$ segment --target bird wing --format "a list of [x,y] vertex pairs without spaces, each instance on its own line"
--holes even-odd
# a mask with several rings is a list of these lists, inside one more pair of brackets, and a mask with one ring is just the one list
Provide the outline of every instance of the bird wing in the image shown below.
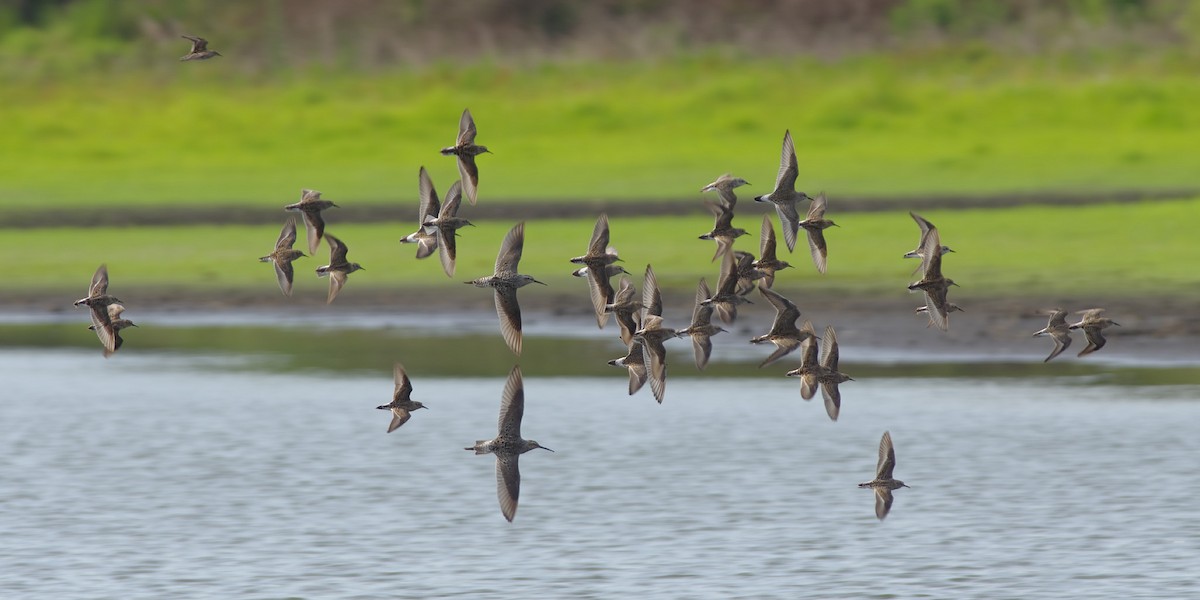
[[656,277],[651,265],[647,265],[643,283],[643,319],[648,315],[662,316],[662,297],[657,282]]
[[1087,346],[1077,355],[1081,357],[1094,352],[1105,346],[1106,340],[1103,336],[1101,329],[1097,327],[1092,327],[1083,327],[1087,344]]
[[90,310],[91,319],[95,333],[105,349],[105,355],[108,356],[116,351],[116,333],[112,326],[111,319],[108,312],[107,307],[97,306],[92,306]]
[[698,369],[703,370],[709,361],[712,349],[712,344],[710,336],[706,334],[692,334],[692,338],[696,365]]
[[827,208],[827,199],[824,192],[820,192],[813,200],[810,205],[807,215],[807,220],[814,221],[818,221],[823,219]]
[[926,233],[933,228],[932,223],[920,216],[910,211],[909,214],[919,227],[921,232],[921,240],[923,241]]
[[891,490],[884,487],[873,487],[875,498],[875,514],[879,520],[883,520],[889,512],[893,503],[893,495]]
[[327,304],[331,304],[345,284],[348,275],[343,271],[335,271],[331,270],[328,271],[329,279],[329,291],[327,300]]
[[876,479],[892,479],[895,465],[895,455],[893,443],[889,432],[885,431],[880,440],[877,467]]
[[181,35],[182,38],[190,40],[192,43],[190,53],[198,53],[205,52],[207,48],[207,40],[203,38],[193,36]]
[[801,362],[801,366],[806,367],[813,368],[819,365],[818,357],[819,347],[816,335],[811,322],[806,320],[800,333],[806,334],[802,343]]
[[596,257],[605,255],[609,245],[610,233],[609,221],[606,213],[601,213],[595,224],[593,232],[591,236],[588,251],[588,256]]
[[524,239],[524,220],[513,227],[508,233],[502,242],[495,264],[495,273],[517,273],[518,265],[522,255]]
[[782,203],[776,203],[775,205],[781,224],[781,228],[789,252],[794,251],[794,247],[796,242],[799,229],[799,216],[794,201]]
[[1050,330],[1049,332],[1054,342],[1055,346],[1053,350],[1043,362],[1048,362],[1060,354],[1068,348],[1072,341],[1068,329],[1064,326]]
[[923,279],[940,278],[942,257],[940,235],[936,227],[931,226],[924,236],[921,245],[921,271],[923,275]]
[[837,371],[839,360],[839,351],[838,344],[833,326],[828,325],[822,338],[823,348],[821,355],[820,365],[829,371]]
[[348,247],[339,239],[332,235],[325,236],[330,249],[330,265],[333,266],[347,264]]
[[456,145],[460,146],[473,144],[477,133],[476,126],[472,116],[467,108],[464,110],[460,118],[459,131],[458,136],[456,141]]
[[413,388],[404,368],[401,363],[397,362],[394,365],[394,380],[395,384],[393,398],[395,400],[409,400]]
[[519,455],[515,454],[496,454],[497,491],[500,507],[503,515],[510,523],[513,519],[517,508],[520,488]]
[[456,265],[456,231],[452,227],[440,226],[437,229],[437,247],[440,261],[447,276],[451,278],[454,274]]
[[462,153],[457,155],[457,162],[465,195],[473,206],[477,203],[477,191],[479,175],[478,168],[473,155]]
[[615,294],[604,268],[589,265],[586,269],[590,295],[598,326],[602,329],[608,320],[608,313],[604,312],[605,305],[612,301]]
[[691,325],[694,327],[704,325],[710,323],[713,309],[712,304],[704,304],[704,301],[713,296],[704,278],[699,280],[695,297],[695,302]]
[[796,330],[795,321],[800,317],[801,313],[795,304],[775,291],[760,287],[759,292],[775,309],[777,313],[771,327],[770,333],[778,335]]
[[437,218],[440,211],[440,203],[433,183],[424,166],[421,166],[419,173],[419,205],[418,226],[422,227],[427,219],[431,218]]
[[411,412],[403,408],[394,407],[390,409],[393,416],[390,422],[386,433],[390,433],[397,429],[405,423],[411,418]]
[[924,292],[926,299],[926,312],[932,324],[942,331],[948,331],[949,327],[948,318],[948,305],[947,292],[946,288],[942,287],[941,288],[927,289]]
[[738,279],[737,266],[734,260],[732,253],[727,253],[723,256],[720,274],[717,285],[717,296],[725,296],[735,294]]
[[777,176],[775,187],[775,192],[784,191],[791,192],[795,190],[795,183],[798,176],[798,171],[797,160],[790,130],[787,130],[783,139],[780,160],[780,166]]
[[427,235],[418,239],[418,246],[416,254],[416,259],[423,259],[433,254],[439,246],[437,239],[438,239],[436,234],[431,236]]
[[507,379],[502,393],[498,424],[498,430],[499,436],[511,439],[519,439],[521,435],[521,424],[523,417],[524,401],[523,377],[519,365],[512,368]]
[[818,382],[815,374],[810,373],[802,374],[801,381],[801,395],[803,400],[810,400],[815,396],[818,385]]
[[841,396],[838,384],[830,381],[822,381],[820,385],[827,413],[831,420],[836,421],[840,411]]
[[287,221],[282,228],[275,247],[276,251],[284,250],[288,250],[292,248],[297,238],[297,230],[294,217],[289,217]]
[[506,343],[513,352],[519,356],[522,348],[522,322],[521,313],[516,294],[516,288],[509,286],[496,287],[494,291],[496,308],[499,319],[501,332]]
[[109,282],[109,277],[106,264],[101,264],[95,272],[91,281],[89,289],[89,297],[96,297],[106,295]]
[[302,213],[305,224],[310,254],[315,255],[319,246],[319,243],[324,234],[325,223],[319,211],[314,211],[304,210]]
[[776,240],[774,230],[769,215],[764,214],[760,237],[760,257],[762,261],[771,261],[776,260]]
[[776,346],[776,350],[758,366],[762,368],[778,360],[791,352],[801,345],[801,341],[791,338],[778,338],[771,340]]
[[293,286],[294,272],[293,266],[290,261],[275,259],[273,263],[279,286],[285,296],[291,296]]
[[812,258],[819,273],[824,274],[827,270],[827,244],[822,230],[818,228],[806,228],[807,237]]

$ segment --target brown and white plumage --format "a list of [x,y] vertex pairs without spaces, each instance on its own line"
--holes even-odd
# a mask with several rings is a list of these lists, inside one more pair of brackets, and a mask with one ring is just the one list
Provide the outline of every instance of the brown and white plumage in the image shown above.
[[437,250],[438,244],[437,228],[427,226],[426,222],[435,220],[439,217],[441,205],[433,183],[424,166],[419,169],[419,200],[417,230],[401,239],[400,243],[414,243],[418,244],[416,259],[425,259]]
[[626,368],[629,376],[629,395],[633,395],[642,388],[648,379],[648,369],[646,364],[642,342],[638,340],[631,340],[628,344],[627,356],[608,361],[609,365],[618,366]]
[[760,258],[752,264],[763,275],[761,286],[772,288],[776,271],[791,267],[789,262],[778,260],[776,252],[776,236],[769,215],[764,215],[760,235]]
[[402,364],[397,361],[394,366],[394,376],[395,386],[392,400],[389,404],[377,406],[378,410],[390,410],[392,417],[386,433],[391,433],[409,420],[413,411],[427,407],[420,402],[411,400],[411,393],[413,388]]
[[711,324],[711,317],[713,310],[713,306],[704,302],[712,295],[705,280],[701,278],[698,284],[695,299],[693,315],[689,327],[676,331],[677,336],[690,336],[693,342],[695,362],[698,369],[703,370],[709,361],[712,349],[711,337],[726,330]]
[[879,446],[879,453],[875,478],[871,481],[858,484],[859,488],[872,488],[875,495],[875,514],[879,520],[885,519],[893,504],[892,490],[908,486],[902,481],[894,479],[893,474],[896,461],[895,454],[890,432],[885,431],[881,438]]
[[700,192],[717,191],[722,205],[726,206],[731,212],[736,205],[737,199],[733,189],[742,185],[748,185],[748,182],[741,178],[735,177],[728,173],[722,175],[712,182],[701,188]]
[[130,319],[122,319],[121,315],[125,309],[123,305],[114,303],[108,305],[106,310],[108,317],[107,322],[99,318],[96,311],[92,310],[92,325],[88,327],[95,332],[103,345],[105,358],[111,357],[123,344],[123,339],[120,334],[120,330],[130,327],[137,327]]
[[222,56],[219,52],[206,49],[208,41],[203,38],[186,35],[180,36],[191,41],[191,47],[188,53],[179,59],[180,61],[201,60],[209,59],[215,56]]
[[[923,258],[926,238],[930,231],[936,229],[931,222],[917,214],[910,211],[910,217],[918,224],[921,234],[917,247],[913,250],[903,255],[904,258]],[[943,254],[954,251],[947,246],[941,245],[939,252]]]
[[839,384],[853,379],[839,371],[839,348],[834,329],[830,324],[822,337],[821,368],[817,379],[820,384],[828,416],[836,422],[840,411],[841,397]]
[[455,145],[441,149],[441,155],[456,155],[464,194],[472,205],[476,205],[479,174],[475,159],[478,154],[490,152],[486,146],[475,145],[474,141],[477,134],[476,126],[468,108],[464,110],[460,118],[459,130]]
[[732,220],[734,216],[733,206],[712,202],[705,202],[714,217],[714,224],[712,229],[708,232],[699,236],[699,239],[716,241],[717,247],[712,262],[731,251],[735,239],[747,233],[744,229],[732,227]]
[[572,263],[585,265],[590,297],[598,325],[602,329],[608,320],[608,314],[605,310],[605,306],[613,301],[614,291],[610,282],[609,267],[619,259],[616,250],[609,246],[610,232],[608,217],[602,212],[595,225],[590,239],[587,254],[570,259]]
[[926,234],[922,251],[921,279],[909,285],[909,290],[921,290],[926,296],[926,311],[931,323],[944,332],[949,329],[948,316],[950,309],[950,304],[947,298],[948,288],[955,284],[953,280],[943,277],[941,268],[942,258],[940,236],[936,227],[931,227]]
[[544,284],[530,276],[517,273],[523,250],[525,221],[522,221],[511,229],[502,242],[496,260],[493,274],[467,282],[478,287],[493,287],[496,307],[502,335],[509,348],[517,355],[521,355],[522,341],[522,318],[517,296],[517,289],[531,283]]
[[652,392],[656,400],[661,403],[665,394],[665,386],[667,359],[664,343],[666,339],[677,337],[676,331],[663,326],[661,316],[651,314],[644,317],[642,328],[635,332],[635,339],[641,339],[649,368],[649,380]]
[[1094,308],[1076,312],[1083,315],[1080,321],[1069,326],[1069,330],[1083,329],[1087,343],[1085,347],[1077,356],[1082,357],[1103,348],[1106,344],[1106,340],[1101,331],[1110,326],[1120,326],[1110,318],[1103,317],[1104,308]]
[[474,446],[464,448],[478,455],[492,453],[496,458],[497,494],[502,514],[510,523],[514,518],[518,503],[521,478],[518,465],[520,455],[533,449],[539,448],[552,451],[533,440],[526,440],[521,437],[521,425],[524,409],[524,397],[523,380],[519,366],[514,366],[506,382],[502,395],[498,423],[498,435],[490,440],[477,440]]
[[1066,321],[1067,311],[1058,308],[1048,310],[1049,319],[1047,326],[1033,334],[1034,337],[1047,335],[1053,338],[1055,346],[1051,353],[1045,358],[1043,362],[1048,362],[1060,354],[1069,347],[1072,341],[1069,333],[1070,329]]
[[818,341],[813,324],[806,319],[800,332],[804,339],[800,344],[801,352],[801,364],[799,368],[789,371],[786,375],[790,377],[801,377],[801,395],[804,400],[810,400],[815,396],[819,383],[819,378],[822,373],[822,368],[819,361],[819,353]]
[[332,207],[339,207],[334,202],[321,199],[321,192],[303,188],[301,201],[284,207],[288,211],[301,213],[305,223],[308,242],[308,248],[311,254],[315,255],[326,225],[320,212]]
[[260,262],[272,262],[279,286],[284,296],[290,296],[293,288],[294,272],[292,262],[297,259],[306,255],[302,252],[293,248],[297,235],[295,219],[290,217],[282,228],[274,249],[269,255],[259,258]]
[[628,278],[622,278],[619,289],[614,294],[613,301],[605,305],[605,312],[614,314],[620,327],[620,335],[623,342],[627,345],[632,342],[634,333],[640,328],[641,312],[645,308],[637,296],[636,290]]
[[751,303],[745,297],[738,293],[738,284],[739,280],[738,267],[731,252],[723,257],[721,271],[717,286],[716,294],[704,301],[707,305],[712,305],[718,315],[725,324],[731,324],[737,317],[737,306],[742,303]]
[[328,265],[319,267],[315,270],[319,277],[328,276],[330,280],[327,304],[332,303],[346,282],[349,274],[364,268],[357,263],[352,263],[347,260],[348,247],[331,233],[324,236],[330,248],[330,261]]
[[823,230],[837,225],[832,221],[824,218],[827,206],[827,200],[825,195],[822,191],[812,202],[805,220],[798,223],[806,232],[812,258],[817,269],[822,274],[826,273],[828,256],[827,245]]
[[456,267],[456,238],[458,229],[473,225],[470,221],[457,215],[460,205],[462,196],[460,182],[456,181],[449,190],[436,218],[432,219],[427,218],[424,225],[435,233],[437,242],[436,246],[440,261],[447,276],[452,278]]
[[768,194],[756,197],[755,201],[772,203],[777,210],[786,245],[790,251],[794,251],[800,221],[797,202],[810,199],[805,193],[796,191],[795,186],[798,175],[797,159],[790,131],[785,131],[781,150],[780,165],[774,189]]
[[757,344],[771,341],[777,349],[758,366],[764,367],[778,360],[799,347],[810,335],[797,327],[796,322],[802,313],[795,304],[775,291],[759,286],[759,293],[776,309],[776,315],[770,329],[766,334],[752,338],[749,342]]
[[110,306],[119,306],[118,312],[124,308],[119,305],[120,300],[108,294],[109,276],[106,264],[101,264],[94,273],[88,289],[88,295],[74,302],[75,307],[84,306],[89,308],[92,325],[89,329],[93,329],[104,347],[106,357],[110,356],[117,349],[119,338],[113,326],[110,311]]

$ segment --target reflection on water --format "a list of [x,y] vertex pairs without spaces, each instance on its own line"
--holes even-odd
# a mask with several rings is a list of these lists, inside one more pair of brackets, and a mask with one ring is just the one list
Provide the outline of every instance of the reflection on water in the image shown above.
[[[287,371],[390,372],[394,360],[402,360],[410,369],[434,376],[498,376],[507,373],[515,360],[496,331],[495,316],[466,315],[467,323],[452,323],[444,316],[432,321],[387,323],[371,327],[368,320],[351,320],[312,327],[219,323],[197,325],[144,327],[125,333],[127,344],[113,361],[152,354],[239,356],[237,360],[220,368]],[[1158,366],[1150,362],[1110,362],[1101,357],[1083,361],[1061,360],[1046,365],[1040,361],[1044,355],[1032,350],[1022,362],[1011,357],[963,356],[924,357],[909,350],[858,348],[842,343],[842,369],[854,377],[903,377],[1062,378],[1076,384],[1153,385],[1200,384],[1200,365],[1181,363]],[[526,374],[548,376],[608,376],[617,371],[606,362],[626,354],[614,332],[600,332],[593,328],[572,328],[555,325],[528,328],[521,363]],[[669,340],[670,380],[698,377],[778,377],[798,364],[798,352],[761,371],[756,366],[773,348],[753,345],[733,335],[714,336],[713,360],[702,374],[694,368],[690,339]],[[67,323],[0,323],[0,348],[76,348],[100,351],[94,335],[74,321]]]
[[[352,352],[382,367],[376,372],[281,372],[237,368],[245,357],[302,368],[337,336],[312,340],[307,332],[272,340],[215,329],[180,332],[200,354],[155,352],[172,345],[147,328],[136,351],[104,361],[94,347],[0,350],[0,458],[0,598],[339,597],[675,598],[679,597],[960,598],[1197,597],[1200,526],[1195,511],[1200,386],[1117,386],[1099,377],[943,377],[875,375],[845,385],[841,419],[830,423],[820,403],[800,401],[796,382],[782,377],[672,378],[662,406],[645,393],[628,398],[624,373],[612,368],[601,377],[527,376],[523,433],[557,450],[523,456],[521,507],[511,525],[498,512],[492,456],[477,457],[461,448],[494,434],[505,366],[493,376],[461,378],[427,372],[439,363],[397,335],[362,336],[330,353]],[[855,486],[873,476],[879,435],[887,428],[896,442],[896,475],[913,487],[899,490],[889,519],[876,521],[871,492]],[[391,398],[390,360],[399,355],[410,364],[415,398],[429,405],[396,433],[385,434],[390,415],[373,408]],[[272,357],[221,354],[233,342],[271,349]],[[304,349],[280,354],[279,339]]]

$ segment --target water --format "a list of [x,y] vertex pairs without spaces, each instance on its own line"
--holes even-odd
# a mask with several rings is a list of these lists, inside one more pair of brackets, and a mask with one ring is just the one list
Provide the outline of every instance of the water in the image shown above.
[[[1097,383],[1094,376],[1007,378],[870,377],[844,384],[840,422],[830,423],[819,401],[803,402],[796,381],[755,371],[752,378],[695,377],[680,348],[663,406],[647,390],[628,398],[623,370],[606,377],[527,377],[524,434],[557,451],[523,454],[521,504],[513,524],[501,517],[495,493],[494,460],[462,449],[494,434],[503,378],[438,378],[413,372],[414,398],[429,404],[396,433],[385,434],[390,415],[373,407],[390,399],[391,375],[276,372],[241,369],[247,356],[131,353],[106,361],[90,348],[0,350],[0,598],[378,598],[383,597],[720,598],[963,598],[1198,597],[1200,525],[1197,519],[1200,387],[1191,385],[1128,386]],[[875,520],[872,492],[855,487],[873,476],[879,436],[890,429],[897,449],[896,477],[906,480],[886,521]]]

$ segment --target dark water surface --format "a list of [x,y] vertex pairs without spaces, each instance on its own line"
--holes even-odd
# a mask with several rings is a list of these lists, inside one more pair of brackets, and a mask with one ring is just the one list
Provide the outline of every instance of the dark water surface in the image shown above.
[[[685,344],[675,347],[666,401],[660,407],[646,391],[628,398],[624,373],[602,364],[598,375],[539,375],[568,344],[527,357],[525,435],[557,451],[523,455],[521,507],[511,525],[499,514],[493,460],[461,449],[495,433],[500,391],[513,357],[494,352],[471,374],[428,369],[444,361],[392,336],[343,333],[330,364],[297,337],[286,351],[266,351],[261,331],[238,335],[218,328],[188,330],[190,349],[169,351],[148,327],[137,344],[107,362],[93,345],[20,343],[9,324],[0,358],[0,598],[378,598],[382,597],[641,598],[729,597],[898,598],[1179,598],[1200,596],[1200,521],[1194,508],[1200,493],[1200,385],[1163,380],[1148,386],[1130,371],[1159,371],[1147,366],[1091,366],[1089,371],[1011,371],[1040,366],[959,363],[954,377],[893,363],[855,365],[838,423],[829,422],[820,403],[800,400],[798,382],[731,362],[716,367],[742,376],[695,376]],[[872,493],[855,485],[872,478],[879,436],[890,429],[899,455],[896,476],[906,481],[887,520],[875,520]],[[373,408],[391,398],[390,362],[399,356],[410,366],[416,398],[430,405],[394,434],[384,434],[389,416]],[[357,346],[369,365],[336,372]],[[497,343],[484,335],[454,348],[461,360],[473,344]],[[1182,369],[1175,377],[1194,382],[1193,371]]]

